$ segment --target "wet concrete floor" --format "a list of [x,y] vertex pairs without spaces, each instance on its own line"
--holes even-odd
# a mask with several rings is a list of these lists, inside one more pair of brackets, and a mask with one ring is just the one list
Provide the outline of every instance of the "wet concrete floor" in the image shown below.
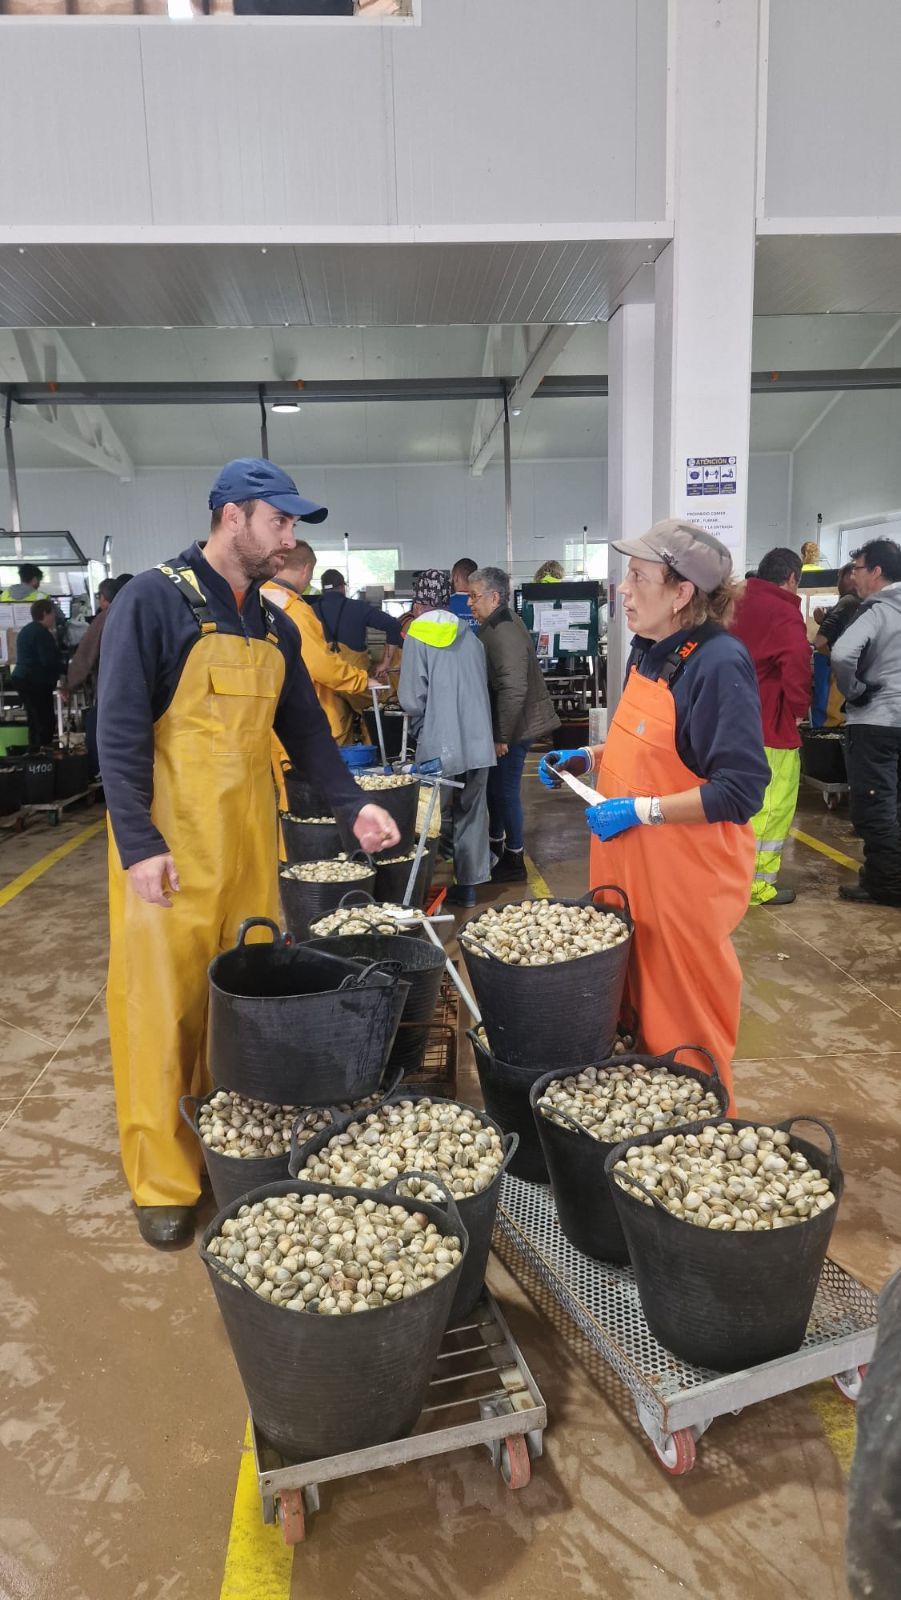
[[[824,1600],[845,1595],[842,1548],[854,1410],[825,1383],[718,1420],[701,1441],[693,1474],[666,1478],[639,1427],[629,1393],[521,1261],[506,1249],[489,1276],[548,1403],[549,1429],[529,1488],[510,1493],[482,1450],[324,1486],[321,1511],[291,1563],[274,1531],[260,1528],[252,1496],[235,1495],[247,1410],[204,1271],[193,1250],[161,1255],[139,1240],[118,1165],[103,997],[106,952],[104,839],[98,832],[0,906],[3,1039],[0,1106],[0,1598],[9,1600],[400,1600],[520,1597],[526,1593],[628,1600],[738,1600],[738,1596]],[[808,844],[793,843],[786,855],[784,879],[800,891],[793,907],[749,912],[736,938],[747,981],[735,1087],[742,1112],[772,1120],[798,1110],[819,1112],[836,1127],[847,1177],[831,1253],[873,1289],[901,1264],[901,983],[898,912],[838,903],[834,893],[850,869]],[[578,801],[529,786],[528,846],[538,872],[554,894],[586,889],[587,842]],[[80,837],[98,814],[86,811],[56,828],[0,835],[0,896],[51,851]],[[804,800],[796,826],[841,857],[858,857],[845,812],[829,813],[818,799]],[[476,1082],[464,1047],[460,1081],[465,1092]]]

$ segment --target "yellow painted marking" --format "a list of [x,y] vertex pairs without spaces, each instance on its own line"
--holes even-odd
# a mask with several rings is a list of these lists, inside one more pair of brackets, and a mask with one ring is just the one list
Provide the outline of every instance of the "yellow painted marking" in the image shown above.
[[527,873],[528,882],[536,898],[551,898],[551,891],[545,879],[541,876],[535,863],[526,852],[524,857]]
[[790,835],[797,841],[817,851],[840,865],[856,872],[859,870],[859,862],[799,829],[791,828]]
[[0,908],[6,905],[56,864],[97,834],[106,828],[106,821],[102,820],[89,826],[62,845],[41,858],[0,890]]
[[856,1419],[855,1408],[837,1392],[831,1382],[826,1381],[811,1386],[810,1397],[813,1408],[820,1420],[830,1446],[845,1476],[849,1474],[856,1444]]
[[240,1462],[220,1600],[289,1600],[294,1551],[284,1544],[279,1525],[266,1525],[263,1521],[252,1443],[251,1426],[248,1418]]

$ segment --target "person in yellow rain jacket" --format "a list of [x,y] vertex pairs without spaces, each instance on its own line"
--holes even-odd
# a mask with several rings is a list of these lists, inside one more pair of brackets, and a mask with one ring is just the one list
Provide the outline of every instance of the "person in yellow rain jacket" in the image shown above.
[[349,823],[361,847],[375,852],[398,842],[398,829],[383,808],[367,804],[338,752],[304,666],[295,625],[261,596],[260,583],[277,575],[294,545],[295,520],[322,521],[326,509],[301,498],[292,479],[268,461],[241,458],[222,469],[208,498],[213,517],[209,537],[162,566],[134,577],[108,612],[100,661],[98,736],[110,830],[110,962],[107,994],[114,1082],[123,1164],[144,1240],[158,1247],[184,1243],[192,1236],[202,1157],[196,1138],[179,1117],[179,1098],[207,1090],[206,1031],[209,962],[232,945],[244,918],[278,916],[276,829],[270,738],[274,727],[293,765]]
[[[298,541],[287,557],[277,580],[264,586],[263,596],[287,614],[300,632],[301,654],[320,704],[328,720],[331,733],[338,744],[348,745],[353,739],[353,713],[346,695],[368,696],[370,682],[369,671],[329,647],[319,616],[305,597],[315,564],[315,553],[306,541]],[[278,756],[284,756],[280,746]]]

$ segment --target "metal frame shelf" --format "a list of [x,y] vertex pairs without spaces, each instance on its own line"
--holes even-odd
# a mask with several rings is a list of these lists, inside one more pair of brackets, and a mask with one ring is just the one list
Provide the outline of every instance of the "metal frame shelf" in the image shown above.
[[782,1395],[819,1380],[833,1378],[847,1398],[855,1398],[859,1368],[868,1363],[876,1338],[876,1296],[830,1259],[825,1264],[805,1341],[795,1353],[742,1371],[725,1373],[688,1365],[659,1344],[646,1325],[631,1267],[598,1262],[577,1251],[563,1236],[549,1188],[506,1176],[503,1182],[497,1221],[502,1231],[630,1390],[639,1420],[667,1471],[687,1472],[694,1463],[694,1445],[714,1419],[757,1402]]

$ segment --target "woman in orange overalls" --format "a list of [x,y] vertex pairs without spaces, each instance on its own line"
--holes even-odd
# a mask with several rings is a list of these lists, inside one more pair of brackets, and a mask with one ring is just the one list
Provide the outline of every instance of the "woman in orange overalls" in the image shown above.
[[761,804],[768,779],[755,670],[743,645],[725,630],[737,592],[730,553],[720,541],[688,522],[659,522],[641,539],[613,546],[631,559],[619,593],[634,640],[624,689],[603,747],[549,752],[538,773],[548,787],[560,784],[553,771],[559,766],[579,775],[595,769],[601,802],[585,812],[592,833],[590,883],[617,883],[628,893],[635,925],[627,995],[638,1016],[641,1045],[649,1053],[663,1053],[679,1043],[699,1043],[711,1050],[730,1093],[741,998],[741,970],[730,939],[748,905],[756,847],[750,820]]

